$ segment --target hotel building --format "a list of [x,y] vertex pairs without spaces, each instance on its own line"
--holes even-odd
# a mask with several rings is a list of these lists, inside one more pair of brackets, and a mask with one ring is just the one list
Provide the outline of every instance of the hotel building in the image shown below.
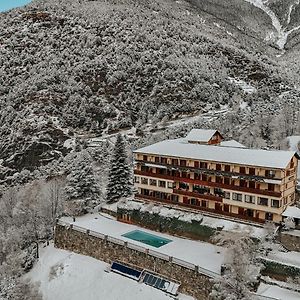
[[294,151],[286,151],[249,149],[235,141],[223,141],[222,135],[216,130],[193,129],[185,138],[163,141],[134,151],[135,161],[135,186],[137,191],[135,198],[144,200],[174,205],[200,211],[213,213],[262,223],[266,220],[277,222],[282,221],[282,214],[287,207],[294,203],[297,178],[297,172],[298,158]]

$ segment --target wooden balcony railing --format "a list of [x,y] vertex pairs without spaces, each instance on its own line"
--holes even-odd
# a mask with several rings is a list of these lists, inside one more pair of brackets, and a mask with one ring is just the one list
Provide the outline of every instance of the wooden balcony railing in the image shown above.
[[178,194],[186,196],[190,196],[190,197],[203,199],[210,200],[218,202],[223,202],[223,198],[218,196],[205,194],[202,194],[194,192],[188,191],[177,189],[173,189],[173,193],[176,194]]
[[245,215],[236,214],[219,210],[217,210],[205,207],[189,204],[182,203],[180,202],[176,202],[166,199],[162,199],[151,196],[144,195],[140,194],[135,194],[135,198],[142,200],[147,200],[163,204],[172,205],[184,208],[187,208],[204,212],[207,212],[212,213],[216,215],[221,215],[238,219],[255,222],[258,223],[265,223],[265,220],[258,218],[245,216]]
[[276,178],[273,176],[270,177],[252,174],[241,173],[228,171],[209,169],[189,166],[177,165],[168,164],[159,162],[143,160],[136,160],[136,162],[141,164],[143,165],[149,163],[147,164],[157,165],[157,167],[164,166],[162,167],[173,168],[177,168],[183,171],[187,171],[198,172],[206,174],[214,175],[219,176],[224,176],[229,177],[236,176],[242,179],[249,180],[257,180],[262,182],[266,179],[270,179],[277,180],[281,183],[282,179],[280,178]]
[[136,170],[135,169],[134,174],[143,176],[147,176],[169,180],[170,180],[178,182],[182,182],[200,185],[209,187],[213,187],[226,189],[236,191],[246,192],[247,193],[260,195],[264,195],[272,197],[281,197],[281,192],[271,191],[267,190],[257,189],[232,185],[228,185],[226,184],[200,180],[188,178],[171,176],[172,175],[167,175],[155,173]]

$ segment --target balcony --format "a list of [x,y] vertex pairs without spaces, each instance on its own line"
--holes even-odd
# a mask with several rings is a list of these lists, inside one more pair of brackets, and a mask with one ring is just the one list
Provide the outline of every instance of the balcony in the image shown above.
[[188,208],[196,210],[203,212],[207,212],[212,213],[217,215],[221,215],[234,218],[237,219],[241,219],[258,223],[265,223],[265,220],[257,218],[245,216],[246,215],[241,215],[223,211],[222,210],[218,210],[212,209],[205,207],[189,204],[185,204],[180,202],[174,202],[170,200],[166,199],[162,199],[151,196],[144,195],[140,194],[135,194],[135,198],[142,200],[146,200],[153,201],[158,203],[171,205],[178,206],[184,208]]
[[229,190],[238,191],[244,192],[252,194],[263,195],[274,197],[281,197],[281,192],[279,192],[264,190],[238,186],[234,185],[228,185],[226,184],[213,182],[198,180],[188,178],[171,176],[172,175],[166,175],[155,173],[140,171],[136,170],[135,169],[134,174],[143,176],[147,176],[151,177],[158,178],[180,182],[190,183],[204,186],[221,188]]
[[[148,163],[148,164],[157,165],[157,167],[161,166],[169,168],[175,168],[179,169],[183,171],[189,171],[193,172],[195,171],[211,175],[216,175],[229,177],[236,176],[247,180],[251,179],[260,180],[263,182],[264,180],[270,178],[268,177],[256,175],[234,172],[218,170],[188,166],[185,166],[175,165],[159,162],[144,160],[136,160],[136,162],[142,164],[142,165]],[[282,178],[278,178],[272,177],[273,180],[277,180],[281,182]]]
[[222,197],[217,196],[209,194],[201,194],[196,192],[192,192],[178,189],[173,189],[173,193],[191,197],[215,201],[218,202],[223,202],[223,201]]

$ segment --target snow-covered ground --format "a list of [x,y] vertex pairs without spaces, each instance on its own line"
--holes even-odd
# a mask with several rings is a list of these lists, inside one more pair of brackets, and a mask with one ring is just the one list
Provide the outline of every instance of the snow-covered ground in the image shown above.
[[300,268],[300,252],[292,251],[286,252],[274,251],[276,252],[272,252],[268,255],[267,259],[270,260],[283,264],[293,266],[299,268]]
[[[108,265],[105,263],[89,257],[73,253],[68,251],[57,249],[51,245],[41,250],[41,254],[40,259],[31,271],[25,276],[35,282],[40,282],[40,291],[42,292],[44,300],[141,300],[171,300],[171,297],[163,292],[144,284],[111,272],[106,272]],[[178,299],[183,300],[193,300],[193,298],[185,295],[179,295]]]
[[[240,87],[244,92],[245,93],[249,94],[256,93],[257,91],[257,89],[253,86],[246,82],[240,79],[231,77],[228,77],[229,81],[233,84],[234,84]],[[247,107],[247,103],[246,102],[242,102],[240,106],[242,108],[240,109],[245,109]]]
[[[84,228],[132,243],[178,259],[180,259],[192,264],[200,266],[200,267],[216,273],[220,274],[222,264],[224,260],[224,249],[220,247],[211,244],[172,236],[152,231],[132,225],[122,223],[99,214],[89,214],[82,217],[76,218],[76,222],[72,222],[72,218],[65,217],[61,220]],[[122,236],[124,234],[137,229],[172,240],[173,241],[159,248],[153,247],[137,241],[132,240]]]
[[300,150],[298,148],[298,146],[297,146],[300,141],[300,136],[291,136],[287,137],[287,139],[289,143],[289,150],[294,151],[296,151],[300,152]]
[[300,294],[296,292],[279,287],[274,285],[270,285],[261,283],[258,289],[257,294],[263,296],[269,297],[273,299],[284,300],[299,300],[300,298]]

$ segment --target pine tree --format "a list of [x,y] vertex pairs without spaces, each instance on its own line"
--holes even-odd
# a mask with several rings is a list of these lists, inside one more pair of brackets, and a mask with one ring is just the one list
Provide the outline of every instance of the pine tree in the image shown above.
[[114,148],[112,158],[110,164],[110,169],[108,178],[107,193],[107,202],[112,203],[118,201],[120,198],[129,196],[131,193],[130,168],[127,159],[126,148],[126,144],[124,139],[122,135],[118,134]]
[[87,151],[84,151],[79,153],[77,157],[74,161],[69,175],[67,176],[65,189],[67,201],[68,200],[85,199],[89,198],[94,199],[98,199],[100,194],[100,190],[93,171],[92,164],[92,159]]

